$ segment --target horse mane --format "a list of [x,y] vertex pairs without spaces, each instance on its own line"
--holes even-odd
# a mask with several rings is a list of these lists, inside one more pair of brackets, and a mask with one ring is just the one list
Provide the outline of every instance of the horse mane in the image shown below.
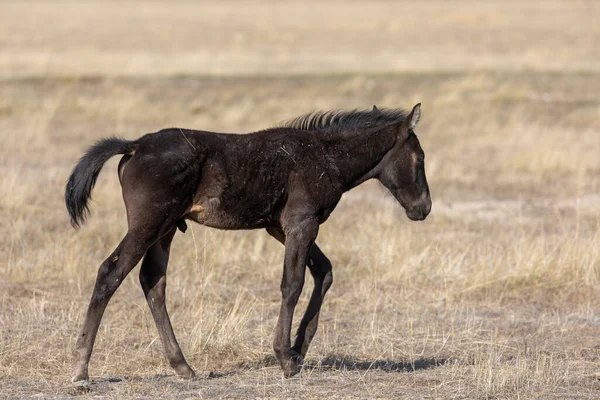
[[408,113],[400,109],[378,109],[374,106],[373,110],[360,110],[356,109],[347,111],[341,110],[317,111],[300,116],[282,123],[280,127],[311,131],[326,131],[330,132],[339,131],[349,131],[354,132],[370,128],[403,121],[407,117]]

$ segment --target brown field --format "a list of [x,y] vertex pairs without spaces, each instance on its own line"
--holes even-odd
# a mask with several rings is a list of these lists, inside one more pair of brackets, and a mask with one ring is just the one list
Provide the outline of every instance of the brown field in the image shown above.
[[[600,399],[600,41],[600,4],[592,1],[432,1],[410,2],[245,3],[151,2],[145,3],[1,2],[0,12],[0,398],[171,398]],[[417,133],[426,152],[426,167],[433,200],[433,211],[424,223],[411,222],[380,185],[370,181],[346,195],[319,233],[318,243],[334,264],[334,282],[323,308],[320,327],[300,377],[285,381],[272,355],[271,342],[279,305],[283,247],[263,232],[224,232],[193,225],[174,240],[168,278],[168,306],[181,347],[200,378],[191,382],[177,379],[162,354],[162,347],[134,271],[122,285],[107,309],[90,363],[90,391],[77,390],[70,385],[70,357],[100,262],[113,250],[127,228],[116,172],[117,157],[106,165],[94,192],[91,217],[82,229],[72,230],[62,199],[64,184],[77,159],[94,140],[113,134],[131,138],[169,126],[247,133],[315,109],[411,106],[423,102],[423,115]],[[296,316],[304,310],[313,283],[308,279]]]

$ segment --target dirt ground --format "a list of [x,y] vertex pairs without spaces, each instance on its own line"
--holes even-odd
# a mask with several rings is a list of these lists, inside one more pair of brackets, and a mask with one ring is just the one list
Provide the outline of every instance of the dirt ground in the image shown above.
[[[596,399],[600,397],[600,103],[599,5],[594,2],[461,2],[419,2],[237,3],[195,3],[1,2],[0,7],[0,254],[0,398],[168,398]],[[97,139],[114,134],[129,138],[173,126],[228,132],[251,132],[316,109],[391,107],[409,108],[422,101],[423,115],[417,133],[426,154],[426,169],[433,200],[432,214],[422,224],[409,221],[396,201],[377,182],[369,182],[346,194],[316,239],[334,265],[334,283],[324,305],[318,332],[300,376],[285,381],[272,355],[271,342],[279,305],[283,247],[263,232],[224,232],[193,225],[175,238],[169,267],[167,301],[177,338],[199,379],[188,382],[175,377],[165,358],[134,269],[110,302],[102,323],[90,365],[91,386],[80,390],[70,384],[71,354],[100,263],[114,249],[127,228],[116,171],[117,157],[107,163],[94,190],[91,217],[79,231],[71,228],[63,202],[64,183],[80,154]],[[308,279],[295,317],[305,309],[312,285]]]

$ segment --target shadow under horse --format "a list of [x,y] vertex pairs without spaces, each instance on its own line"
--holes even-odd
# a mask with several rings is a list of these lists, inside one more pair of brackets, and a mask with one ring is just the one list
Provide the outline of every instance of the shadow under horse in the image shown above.
[[[431,210],[431,200],[424,167],[424,153],[414,132],[420,117],[420,103],[409,113],[394,109],[363,111],[326,111],[304,115],[274,128],[248,134],[228,134],[173,128],[146,135],[134,141],[112,138],[100,140],[80,159],[66,185],[65,200],[73,226],[78,227],[89,213],[88,201],[103,164],[114,155],[123,154],[118,170],[128,222],[128,231],[111,255],[101,264],[83,326],[74,350],[73,382],[88,381],[88,366],[101,318],[110,299],[129,272],[142,260],[139,279],[161,339],[166,357],[178,375],[192,378],[195,374],[185,359],[174,334],[165,304],[166,275],[171,243],[177,230],[186,231],[186,220],[225,230],[264,229],[285,246],[285,251],[281,289],[282,300],[273,345],[275,355],[286,378],[296,374],[317,329],[319,313],[325,295],[332,283],[332,264],[315,242],[320,224],[325,222],[345,192],[370,179],[377,179],[393,194],[411,220],[424,220]],[[290,337],[293,313],[303,287],[306,266],[314,279],[314,289],[292,346]]]
[[[395,372],[410,372],[438,367],[452,361],[448,358],[442,357],[418,358],[411,361],[395,361],[383,359],[367,360],[358,360],[352,357],[341,356],[333,354],[325,357],[315,362],[305,362],[301,365],[303,370],[338,370],[363,371],[376,370],[390,373]],[[242,363],[238,365],[238,368],[248,370],[255,370],[279,364],[277,360],[274,356],[265,356],[262,360]],[[218,378],[224,376],[232,375],[235,371],[228,371],[226,372],[211,372],[208,378]]]

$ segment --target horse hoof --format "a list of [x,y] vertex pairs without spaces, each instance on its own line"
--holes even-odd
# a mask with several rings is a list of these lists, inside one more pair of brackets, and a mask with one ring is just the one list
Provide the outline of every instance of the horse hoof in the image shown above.
[[284,378],[289,379],[294,378],[292,377],[298,376],[299,370],[291,370],[287,371],[284,371]]
[[178,376],[183,379],[192,379],[196,378],[196,375],[194,371],[186,364],[180,364],[174,368]]
[[298,374],[300,371],[300,367],[295,361],[291,360],[287,363],[286,364],[283,369],[283,373],[285,378],[291,378]]
[[77,388],[88,388],[90,384],[90,383],[89,379],[76,379],[76,377],[75,376],[72,380],[73,386]]

